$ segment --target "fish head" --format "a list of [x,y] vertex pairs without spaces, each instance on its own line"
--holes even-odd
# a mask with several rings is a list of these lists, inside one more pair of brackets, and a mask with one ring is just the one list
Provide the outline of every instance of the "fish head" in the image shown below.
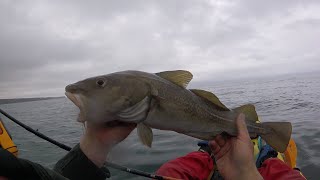
[[91,121],[94,122],[108,122],[118,120],[117,114],[122,111],[132,106],[137,103],[143,99],[148,95],[149,91],[148,85],[144,82],[133,76],[127,73],[114,73],[112,74],[106,75],[89,78],[66,86],[65,91],[66,96],[80,109],[80,113],[78,119],[79,122]]

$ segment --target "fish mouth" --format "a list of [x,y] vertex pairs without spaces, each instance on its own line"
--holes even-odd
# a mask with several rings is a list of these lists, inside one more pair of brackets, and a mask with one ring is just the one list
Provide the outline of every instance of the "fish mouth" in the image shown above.
[[83,105],[80,94],[76,94],[68,92],[65,92],[65,94],[69,100],[70,99],[81,111],[81,109],[83,106]]
[[79,94],[67,92],[65,92],[65,94],[69,100],[70,99],[80,110],[80,111],[77,121],[80,122],[85,122],[85,120],[84,115],[82,110],[83,106],[83,101],[82,103],[81,95]]

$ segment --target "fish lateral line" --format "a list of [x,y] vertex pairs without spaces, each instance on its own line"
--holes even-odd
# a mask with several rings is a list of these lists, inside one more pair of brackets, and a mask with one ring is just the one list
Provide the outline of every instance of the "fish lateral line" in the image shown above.
[[[209,114],[221,120],[228,121],[226,122],[232,123],[236,123],[235,120],[229,119],[230,118],[225,118],[213,113],[209,112],[208,112]],[[262,131],[266,130],[264,129],[266,128],[260,127],[257,125],[255,125],[259,123],[251,124],[246,122],[246,126],[248,127]]]

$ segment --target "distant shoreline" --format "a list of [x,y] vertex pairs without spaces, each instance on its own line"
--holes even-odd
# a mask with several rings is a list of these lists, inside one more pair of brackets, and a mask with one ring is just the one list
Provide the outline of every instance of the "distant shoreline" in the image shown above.
[[0,99],[0,105],[5,104],[19,103],[23,102],[38,101],[44,100],[55,99],[64,98],[64,96],[60,96],[62,97],[50,97],[34,98],[23,98],[7,99]]

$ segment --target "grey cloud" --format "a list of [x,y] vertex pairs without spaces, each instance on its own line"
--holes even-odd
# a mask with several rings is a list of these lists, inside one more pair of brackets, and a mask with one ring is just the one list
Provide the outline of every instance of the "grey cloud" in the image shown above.
[[128,69],[134,69],[152,72],[176,69],[187,69],[194,73],[196,81],[204,81],[214,77],[218,79],[233,79],[242,73],[243,78],[255,76],[268,76],[271,70],[274,74],[291,73],[316,70],[320,53],[315,38],[319,35],[320,2],[311,0],[306,3],[301,1],[203,1],[192,0],[182,1],[175,0],[153,1],[61,1],[37,1],[0,1],[0,98],[34,96],[63,95],[64,85],[88,77]]

